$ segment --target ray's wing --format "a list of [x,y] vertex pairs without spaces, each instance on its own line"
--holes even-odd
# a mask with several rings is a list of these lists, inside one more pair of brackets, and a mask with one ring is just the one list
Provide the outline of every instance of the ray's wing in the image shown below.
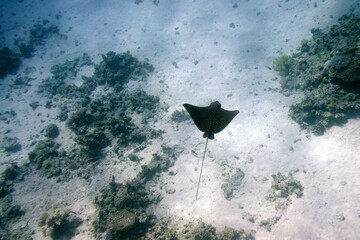
[[215,113],[215,116],[213,120],[214,128],[213,133],[218,133],[224,129],[232,120],[239,112],[238,110],[234,111],[228,111],[221,108]]
[[198,128],[200,131],[204,132],[209,130],[210,112],[210,108],[208,107],[198,107],[193,105],[187,104],[182,104],[189,113],[195,124]]

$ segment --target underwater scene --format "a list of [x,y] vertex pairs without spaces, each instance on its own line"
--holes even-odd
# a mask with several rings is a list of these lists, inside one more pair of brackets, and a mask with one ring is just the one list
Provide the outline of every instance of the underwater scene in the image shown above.
[[0,0],[0,240],[33,239],[115,240],[119,239],[162,240],[190,239],[201,240],[280,240],[284,239],[357,240],[360,236],[360,0],[350,0],[71,0]]

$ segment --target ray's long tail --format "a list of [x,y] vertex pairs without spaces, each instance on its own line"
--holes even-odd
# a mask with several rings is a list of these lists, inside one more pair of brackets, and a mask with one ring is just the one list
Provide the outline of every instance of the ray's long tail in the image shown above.
[[196,201],[198,198],[198,193],[201,179],[202,171],[204,163],[206,152],[208,142],[209,138],[207,136],[204,152],[202,162],[200,172],[198,183],[197,187],[196,196]]

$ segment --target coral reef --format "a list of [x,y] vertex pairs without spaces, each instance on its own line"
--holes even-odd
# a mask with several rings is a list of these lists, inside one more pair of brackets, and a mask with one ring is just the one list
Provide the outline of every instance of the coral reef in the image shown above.
[[77,111],[71,114],[69,119],[67,120],[66,125],[68,127],[76,133],[78,134],[82,134],[87,132],[87,128],[93,121],[93,116],[89,113],[88,112],[86,108],[82,108]]
[[331,126],[345,123],[350,118],[357,117],[360,105],[360,17],[352,14],[342,16],[339,20],[339,24],[331,27],[329,31],[325,33],[319,29],[312,29],[313,36],[311,40],[302,40],[299,48],[299,52],[295,53],[290,56],[284,55],[274,61],[274,68],[282,76],[281,83],[284,93],[297,89],[301,89],[305,95],[304,99],[300,103],[294,104],[290,107],[290,116],[304,128],[309,130],[318,135],[321,135]]
[[303,196],[303,191],[304,187],[302,186],[300,182],[294,179],[292,174],[291,173],[286,176],[280,173],[280,172],[276,174],[278,175],[272,175],[273,179],[272,185],[271,188],[271,192],[267,199],[273,201],[277,198],[287,198],[294,194],[299,198]]
[[72,60],[68,60],[61,64],[54,65],[51,69],[52,76],[47,78],[43,80],[38,89],[38,93],[43,93],[48,94],[49,98],[53,98],[56,94],[64,98],[71,99],[78,101],[78,105],[81,106],[82,103],[88,101],[87,99],[96,86],[95,82],[90,78],[82,76],[83,84],[79,87],[72,84],[66,84],[66,80],[73,79],[75,78],[82,67],[87,66],[92,66],[93,64],[90,57],[85,52],[82,57],[77,57]]
[[22,57],[26,58],[30,58],[32,57],[35,50],[33,46],[23,43],[22,43],[18,45],[19,49],[19,50],[22,56]]
[[59,156],[58,148],[61,146],[58,144],[53,140],[49,138],[50,139],[43,140],[38,142],[34,150],[28,153],[29,162],[35,165],[36,169],[42,169],[46,171],[49,175],[55,176],[59,175],[61,172],[60,164],[58,156]]
[[22,148],[21,144],[18,142],[18,138],[14,137],[9,137],[5,136],[1,141],[1,148],[3,148],[5,152],[10,153],[14,153],[20,151]]
[[216,233],[216,228],[209,224],[207,224],[201,221],[196,222],[192,222],[184,225],[180,230],[176,232],[178,239],[190,239],[205,240],[209,239],[218,240],[252,240],[256,239],[252,236],[252,233],[246,233],[243,229],[237,230],[230,228],[225,227],[225,228],[222,232]]
[[51,138],[53,139],[58,137],[59,135],[59,130],[56,124],[50,124],[45,127],[45,137]]
[[290,72],[292,65],[292,60],[291,56],[285,54],[281,56],[274,61],[274,70],[279,72],[280,75],[284,77],[288,76],[290,73]]
[[1,199],[0,206],[0,233],[5,233],[5,235],[11,236],[12,234],[9,228],[11,225],[18,221],[20,217],[24,215],[25,213],[21,208],[19,205],[14,205],[12,202],[12,198],[10,194],[6,197]]
[[29,38],[27,42],[20,42],[20,44],[18,39],[17,41],[17,45],[21,54],[21,57],[25,58],[29,58],[33,57],[35,51],[37,46],[44,45],[47,39],[51,37],[52,36],[56,35],[64,39],[68,39],[65,35],[61,34],[58,27],[54,25],[49,25],[49,21],[47,20],[43,20],[42,24],[37,24],[33,26],[30,30],[30,33]]
[[0,112],[0,120],[6,122],[4,123],[8,124],[13,120],[14,120],[16,116],[16,112],[12,109],[8,111],[4,111]]
[[51,239],[71,239],[75,235],[75,231],[78,226],[82,224],[82,220],[72,211],[69,208],[61,209],[56,205],[53,205],[51,214],[45,212],[39,217],[38,222],[38,226],[42,228],[43,235],[51,237]]
[[188,113],[182,109],[181,111],[179,110],[174,111],[171,115],[171,120],[178,123],[183,122],[187,120],[188,120],[192,119],[190,118]]
[[218,239],[225,240],[252,240],[256,239],[252,236],[252,233],[246,233],[243,229],[239,230],[237,230],[230,228],[225,227],[225,228],[220,235],[220,238]]
[[[145,236],[149,228],[153,227],[156,222],[153,215],[144,211],[148,205],[158,203],[161,199],[161,195],[149,190],[148,183],[156,180],[162,171],[167,171],[169,167],[173,165],[176,159],[176,148],[162,146],[162,153],[154,154],[152,160],[147,165],[143,165],[140,173],[132,180],[124,184],[116,183],[114,176],[108,187],[102,189],[98,195],[94,198],[94,203],[98,210],[98,216],[96,221],[94,221],[94,227],[98,236],[105,232],[114,239],[123,239],[127,238],[134,239],[140,239],[141,236]],[[128,221],[129,225],[125,224],[124,221]]]
[[43,22],[43,24],[37,24],[32,27],[30,31],[30,34],[28,44],[31,46],[43,45],[44,44],[46,39],[55,34],[60,35],[60,33],[58,27],[53,25],[47,26],[47,22]]
[[0,79],[4,77],[8,74],[12,74],[16,73],[18,69],[21,64],[21,60],[19,56],[8,48],[6,47],[2,47],[4,48],[0,49]]
[[24,177],[24,169],[20,168],[15,164],[10,165],[12,166],[7,167],[5,171],[1,173],[0,178],[0,239],[30,239],[31,233],[26,226],[20,229],[12,229],[11,226],[19,221],[19,220],[25,213],[20,206],[13,203],[13,198],[11,193],[13,192],[13,185],[17,182],[22,181]]
[[[269,193],[266,197],[267,200],[275,203],[275,209],[280,212],[281,212],[285,211],[292,201],[291,198],[292,195],[296,195],[297,198],[301,198],[303,196],[303,192],[304,188],[299,181],[294,179],[293,177],[293,173],[291,171],[287,176],[282,174],[279,171],[279,173],[272,175],[273,180],[272,183],[270,191],[269,189]],[[274,224],[277,222],[276,220]]]
[[61,80],[65,80],[67,78],[73,78],[77,76],[77,74],[81,68],[85,66],[89,66],[93,65],[92,61],[88,54],[84,53],[81,57],[76,57],[72,60],[67,60],[62,64],[58,64],[51,67],[51,74],[52,72],[54,78]]
[[[96,140],[92,139],[87,140],[85,139],[79,141],[84,141],[84,148],[72,147],[67,151],[63,150],[59,150],[60,145],[50,138],[45,139],[47,140],[42,140],[37,143],[34,149],[28,155],[30,163],[30,167],[34,166],[36,170],[41,170],[42,173],[49,177],[59,177],[58,181],[70,180],[74,176],[88,179],[90,174],[95,170],[92,167],[97,159],[99,151],[100,151],[98,146],[96,146],[92,149],[88,150],[87,148],[91,148]],[[21,168],[25,171],[29,170],[27,165],[25,165]],[[101,144],[107,141],[103,139],[99,140]]]
[[110,142],[105,133],[101,130],[97,128],[94,130],[83,135],[79,135],[79,136],[75,138],[75,142],[81,144],[90,155],[95,157],[99,154],[101,150],[110,144]]
[[147,71],[153,72],[153,66],[146,61],[142,62],[137,59],[127,52],[120,54],[111,51],[101,57],[104,59],[97,65],[95,65],[95,69],[94,76],[98,84],[107,84],[113,87],[118,90],[122,90],[125,83],[127,83],[130,77],[145,75]]
[[[51,139],[58,135],[54,125],[49,125],[45,130],[45,135],[49,139],[39,142],[33,151],[29,153],[29,159],[32,166],[51,177],[57,176],[59,181],[70,179],[74,174],[87,179],[94,170],[91,167],[99,158],[102,149],[109,146],[110,142],[115,142],[114,151],[122,156],[122,149],[130,144],[139,145],[145,145],[149,138],[161,137],[162,131],[145,127],[141,128],[134,123],[130,115],[135,113],[143,116],[142,124],[146,123],[156,116],[156,112],[161,106],[158,97],[150,95],[140,89],[132,93],[118,92],[111,92],[101,98],[95,98],[91,101],[90,95],[97,85],[94,77],[83,77],[83,84],[79,87],[65,83],[70,79],[75,78],[82,67],[92,65],[91,59],[85,54],[82,56],[61,64],[56,65],[51,68],[52,76],[43,81],[39,89],[39,93],[44,93],[50,97],[45,107],[49,108],[60,107],[59,119],[62,121],[66,120],[66,126],[72,130],[76,135],[74,139],[75,144],[67,150],[58,150],[59,146]],[[126,57],[122,60],[131,62],[124,65],[131,67],[148,66],[127,54],[120,55]],[[128,75],[144,74],[148,70],[130,69],[132,73]],[[121,64],[116,61],[121,59],[115,55],[114,64]],[[106,71],[107,64],[103,63],[102,70]],[[72,112],[68,119],[68,114],[73,109],[77,109]],[[59,102],[59,98],[64,101]]]
[[33,110],[34,110],[40,106],[39,102],[37,101],[32,101],[29,105],[32,109]]
[[273,225],[274,225],[281,219],[282,215],[278,215],[273,218],[269,218],[265,220],[261,221],[259,225],[264,228],[269,232],[271,232],[271,229]]
[[141,129],[133,123],[132,119],[127,113],[131,114],[135,112],[138,114],[144,114],[143,118],[148,120],[155,116],[156,111],[160,105],[158,97],[152,96],[147,94],[143,91],[137,91],[131,94],[121,93],[116,96],[103,99],[96,99],[90,103],[87,108],[82,108],[70,115],[66,125],[78,135],[78,139],[86,138],[85,135],[94,127],[102,131],[111,138],[117,138],[117,143],[119,148],[126,146],[132,143],[141,144],[145,142],[148,138],[161,136],[161,132],[151,131],[151,129],[145,128]]
[[215,240],[217,239],[216,232],[216,228],[209,224],[207,224],[203,222],[199,222],[191,227],[190,228],[190,232],[189,230],[187,231],[186,232],[184,237],[188,239],[205,240]]
[[23,177],[23,171],[15,164],[13,164],[5,169],[5,170],[0,176],[0,198],[3,198],[9,194],[13,191],[13,185],[15,181],[18,181],[22,179]]
[[110,182],[109,186],[101,190],[99,195],[95,196],[94,203],[98,210],[98,216],[94,224],[95,231],[99,234],[105,232],[114,239],[125,239],[126,237],[135,238],[145,234],[145,230],[152,217],[151,215],[146,214],[145,209],[150,203],[154,203],[159,196],[152,196],[146,192],[143,184],[135,180],[125,184],[115,183],[114,177],[112,182]]

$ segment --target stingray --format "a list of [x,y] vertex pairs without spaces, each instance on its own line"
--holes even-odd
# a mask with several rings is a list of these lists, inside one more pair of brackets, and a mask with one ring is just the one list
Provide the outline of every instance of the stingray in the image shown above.
[[239,112],[238,110],[232,111],[225,110],[221,108],[221,104],[217,101],[211,103],[208,107],[200,107],[184,103],[183,105],[190,115],[195,124],[200,131],[204,132],[203,137],[206,138],[206,142],[205,146],[199,178],[197,188],[196,197],[196,201],[198,198],[198,194],[204,161],[208,142],[209,139],[214,139],[214,134],[221,132],[232,120]]

